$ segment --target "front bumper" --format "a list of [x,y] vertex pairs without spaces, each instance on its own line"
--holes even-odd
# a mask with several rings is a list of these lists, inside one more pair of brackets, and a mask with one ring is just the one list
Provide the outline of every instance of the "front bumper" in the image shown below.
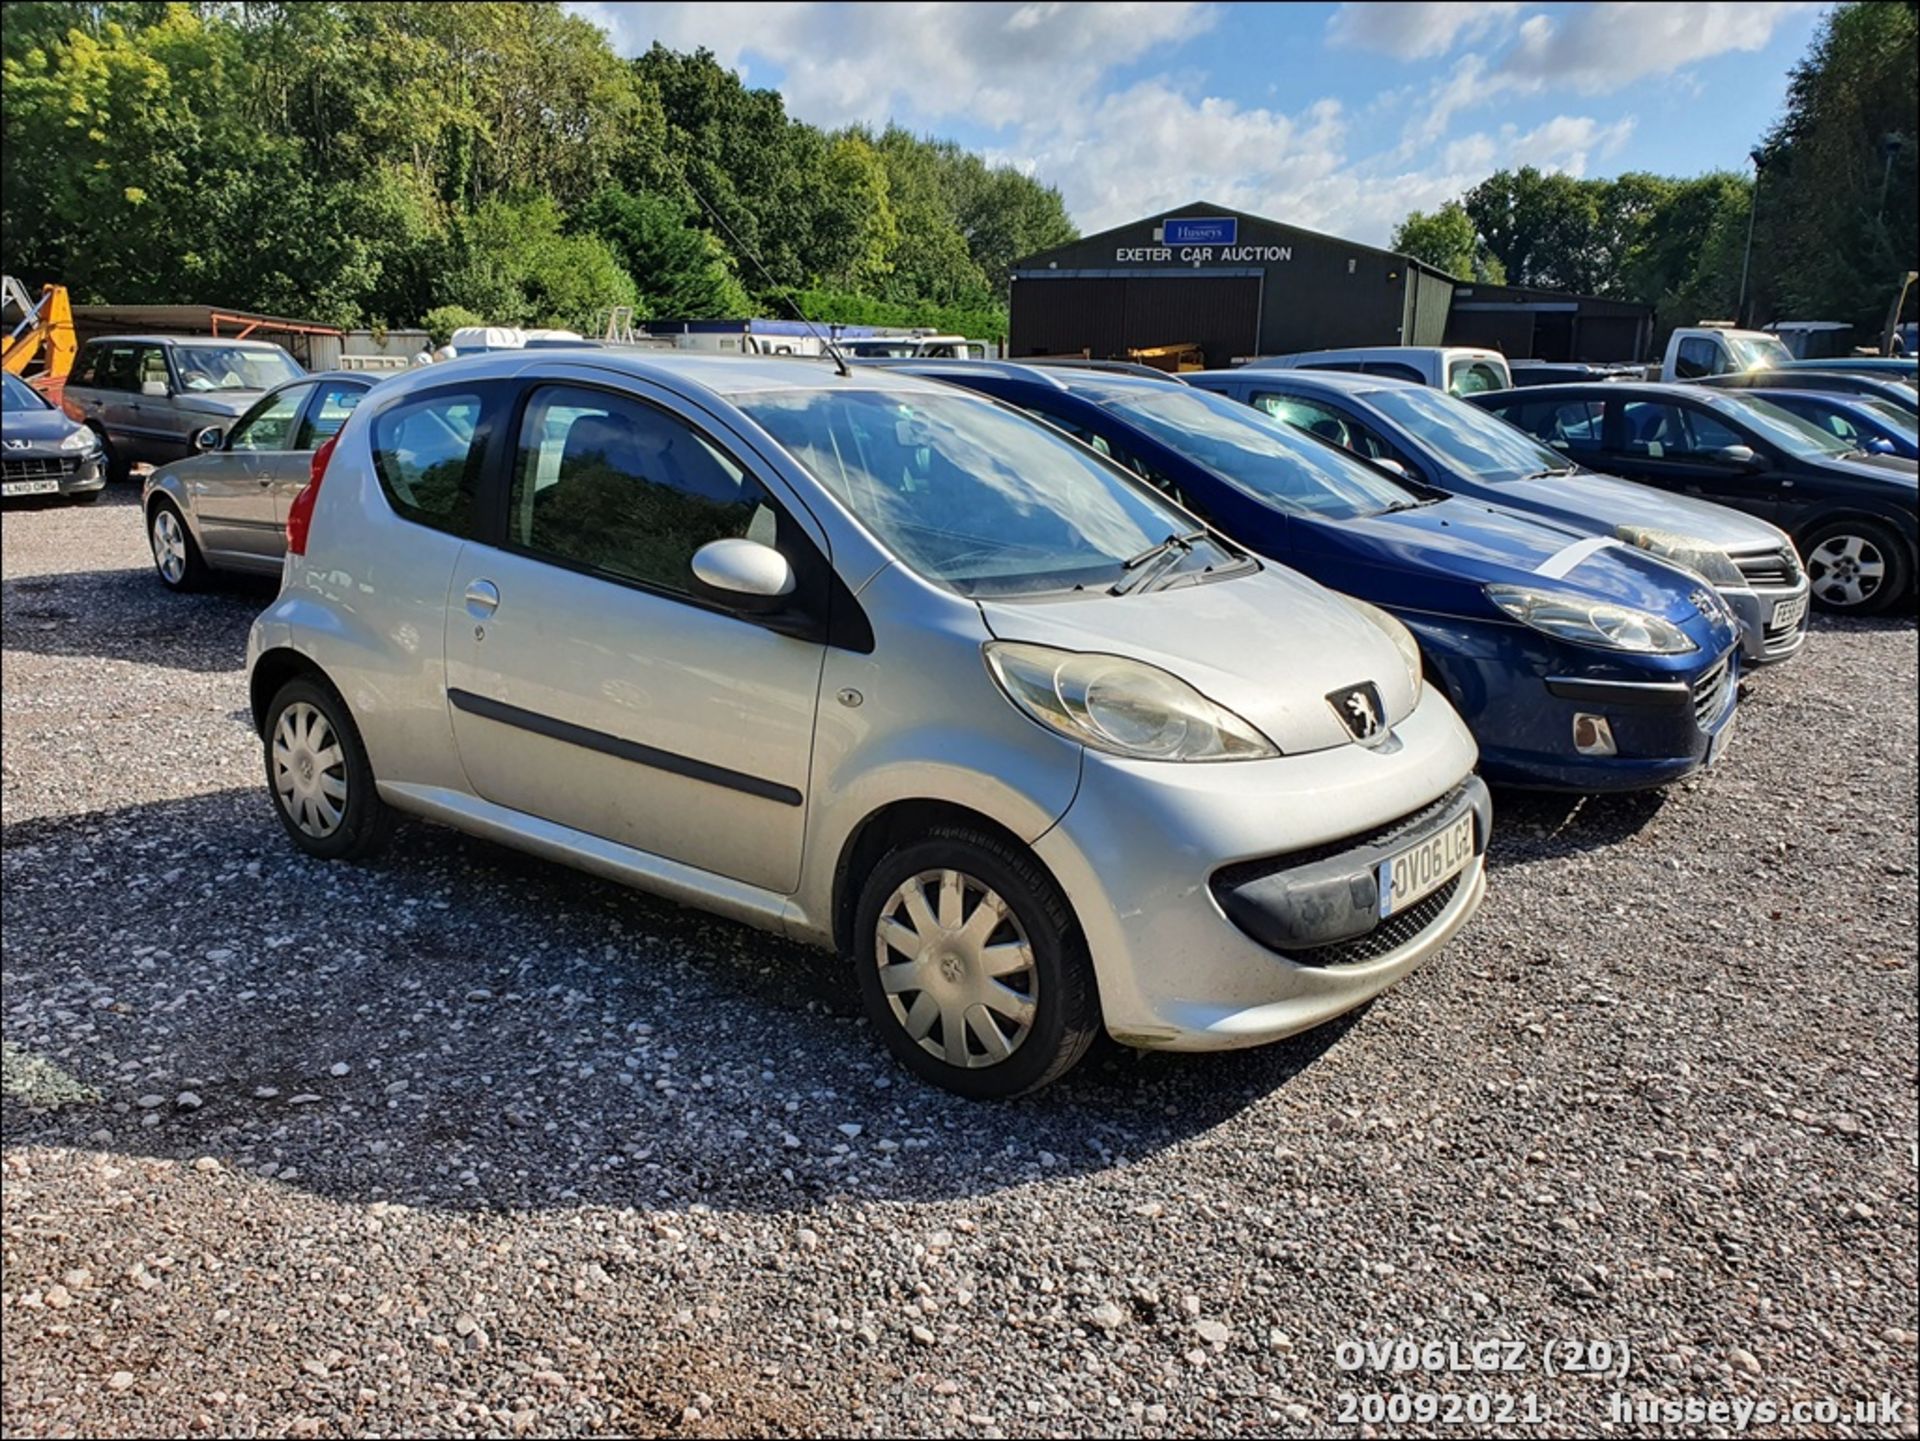
[[1270,875],[1285,873],[1287,858],[1299,854],[1308,865],[1337,859],[1353,872],[1374,861],[1369,842],[1442,798],[1480,794],[1468,775],[1475,760],[1471,738],[1444,699],[1432,688],[1380,748],[1354,746],[1256,762],[1174,764],[1134,762],[1088,753],[1078,794],[1060,821],[1034,847],[1065,892],[1088,940],[1107,1029],[1119,1042],[1146,1048],[1200,1051],[1255,1046],[1318,1025],[1376,996],[1443,946],[1470,919],[1484,892],[1485,823],[1479,824],[1475,854],[1455,879],[1432,897],[1373,929],[1341,954],[1298,955],[1265,946],[1226,914],[1216,881],[1248,868]]
[[50,448],[32,452],[8,452],[0,462],[0,496],[11,499],[35,495],[71,496],[101,490],[105,484],[105,468],[102,456],[98,450],[89,453],[61,452]]
[[[1482,775],[1492,784],[1591,793],[1652,788],[1678,781],[1709,762],[1715,737],[1731,722],[1737,702],[1739,647],[1731,632],[1719,655],[1692,653],[1683,657],[1633,657],[1579,647],[1518,627],[1403,614],[1479,745]],[[1581,754],[1574,742],[1576,716],[1604,717],[1615,745],[1614,755]]]
[[1806,641],[1811,612],[1809,580],[1802,571],[1796,584],[1778,588],[1719,587],[1718,592],[1736,614],[1740,629],[1742,662],[1749,667],[1777,663],[1797,654]]

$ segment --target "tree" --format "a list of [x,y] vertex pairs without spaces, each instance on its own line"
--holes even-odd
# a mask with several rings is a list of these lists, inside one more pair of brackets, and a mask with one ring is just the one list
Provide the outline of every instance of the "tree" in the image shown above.
[[598,193],[581,213],[578,223],[606,242],[635,282],[637,313],[643,318],[706,319],[743,317],[752,304],[729,263],[725,249],[711,233],[693,224],[694,216],[662,197],[609,186]]
[[1455,277],[1491,284],[1505,283],[1505,268],[1482,241],[1469,214],[1458,201],[1447,201],[1430,214],[1412,210],[1393,233],[1390,248],[1433,266]]
[[1876,336],[1901,272],[1919,267],[1920,215],[1916,213],[1916,112],[1920,107],[1920,22],[1912,3],[1853,3],[1840,5],[1826,18],[1807,55],[1793,70],[1784,114],[1761,148],[1763,166],[1758,195],[1756,270],[1779,315],[1853,322],[1862,337]]

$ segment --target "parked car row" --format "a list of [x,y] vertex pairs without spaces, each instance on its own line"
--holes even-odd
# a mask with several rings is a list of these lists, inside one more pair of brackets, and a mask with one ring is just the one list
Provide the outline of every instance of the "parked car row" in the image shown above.
[[[1450,358],[1417,382],[1370,366],[1271,365],[1175,377],[1141,369],[917,358],[855,364],[589,349],[474,357],[381,379],[353,373],[287,376],[147,478],[141,509],[161,581],[189,589],[215,567],[281,571],[281,590],[248,639],[249,685],[270,796],[293,844],[318,858],[358,857],[380,846],[399,811],[423,816],[849,954],[872,1022],[901,1061],[925,1079],[975,1097],[1018,1095],[1064,1074],[1101,1027],[1131,1046],[1199,1050],[1261,1044],[1360,1005],[1446,944],[1480,904],[1491,815],[1486,781],[1593,791],[1665,784],[1714,763],[1733,731],[1744,669],[1788,660],[1805,645],[1809,597],[1856,610],[1898,594],[1912,574],[1913,462],[1855,455],[1827,428],[1748,394],[1618,381],[1478,392]],[[1769,477],[1773,492],[1689,483],[1688,464]],[[1883,510],[1846,509],[1837,496],[1880,496]]]

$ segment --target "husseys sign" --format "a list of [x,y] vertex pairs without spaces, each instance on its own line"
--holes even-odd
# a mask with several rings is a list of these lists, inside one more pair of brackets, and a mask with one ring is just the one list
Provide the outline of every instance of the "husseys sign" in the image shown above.
[[1154,227],[1151,245],[1116,247],[1115,258],[1118,263],[1161,263],[1176,262],[1194,264],[1291,261],[1291,246],[1238,244],[1236,217],[1171,217]]

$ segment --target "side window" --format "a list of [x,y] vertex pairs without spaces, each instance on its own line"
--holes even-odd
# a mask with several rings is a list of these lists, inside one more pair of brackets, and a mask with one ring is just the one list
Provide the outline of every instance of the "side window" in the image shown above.
[[1622,448],[1627,455],[1657,459],[1684,452],[1688,442],[1683,418],[1679,408],[1671,403],[1630,401],[1622,406]]
[[1114,457],[1114,451],[1107,439],[1087,429],[1069,418],[1038,407],[1025,407],[1032,414],[1073,436],[1101,454],[1110,458]]
[[147,384],[156,382],[171,389],[171,383],[165,353],[160,347],[146,347],[136,351],[134,389],[143,389]]
[[295,385],[263,398],[235,427],[228,442],[228,449],[238,452],[259,452],[284,451],[293,448],[290,443],[294,421],[306,399],[312,393],[312,386]]
[[1273,394],[1260,394],[1255,397],[1256,406],[1275,418],[1343,447],[1352,448],[1352,433],[1346,421],[1332,410],[1313,401],[1298,397]]
[[126,391],[137,390],[135,358],[136,349],[130,346],[116,346],[100,351],[94,385],[99,388]]
[[1560,400],[1530,403],[1495,412],[1503,419],[1528,432],[1551,447],[1569,454],[1584,454],[1599,450],[1602,444],[1604,408],[1598,401]]
[[317,401],[309,410],[302,422],[293,449],[304,451],[313,450],[338,433],[347,418],[365,396],[366,387],[344,382],[330,382],[320,386]]
[[1725,369],[1718,343],[1708,337],[1687,337],[1680,342],[1675,363],[1676,377],[1682,379],[1695,379],[1714,375]]
[[1415,367],[1401,362],[1385,361],[1373,361],[1359,367],[1364,373],[1425,384],[1428,378]]
[[1200,514],[1199,508],[1174,480],[1154,468],[1124,447],[1115,444],[1106,437],[1088,430],[1073,420],[1039,407],[1027,406],[1029,412],[1073,435],[1103,455],[1142,478],[1181,505]]
[[555,385],[533,391],[521,425],[510,503],[509,542],[515,547],[613,577],[684,593],[691,591],[691,559],[703,545],[726,537],[774,542],[778,517],[764,488],[687,424],[649,404],[596,390]]
[[371,444],[376,472],[387,499],[398,514],[417,523],[458,534],[469,534],[480,459],[476,438],[483,409],[482,396],[468,392],[443,392],[424,396],[386,411],[375,420]]
[[69,379],[69,385],[84,387],[96,387],[99,383],[99,375],[102,368],[102,360],[106,352],[102,346],[89,345],[83,353]]
[[1687,447],[1689,454],[1708,455],[1726,448],[1746,444],[1745,437],[1706,411],[1689,408],[1682,412],[1687,428]]

